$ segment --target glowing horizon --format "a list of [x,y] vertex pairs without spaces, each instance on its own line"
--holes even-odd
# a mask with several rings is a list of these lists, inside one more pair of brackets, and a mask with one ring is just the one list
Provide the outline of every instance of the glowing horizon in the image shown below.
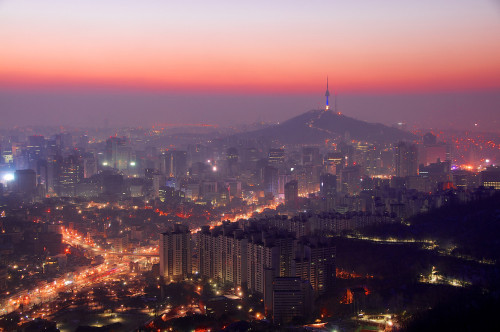
[[410,4],[392,0],[376,2],[362,1],[356,5],[342,2],[311,1],[306,4],[296,1],[259,2],[242,4],[225,1],[210,2],[189,1],[184,4],[166,4],[161,1],[96,1],[72,2],[51,0],[40,3],[21,0],[0,3],[0,40],[3,46],[0,50],[0,85],[4,87],[85,86],[125,87],[156,90],[248,92],[310,92],[323,90],[325,74],[330,76],[330,86],[336,91],[363,91],[386,92],[479,90],[500,88],[500,43],[495,32],[500,30],[500,8],[490,1],[424,1]]

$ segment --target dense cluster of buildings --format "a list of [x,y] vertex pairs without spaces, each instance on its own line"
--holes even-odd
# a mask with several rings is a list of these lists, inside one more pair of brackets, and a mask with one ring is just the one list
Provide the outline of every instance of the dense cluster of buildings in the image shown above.
[[294,316],[307,316],[312,307],[313,296],[332,291],[335,280],[335,247],[330,238],[315,235],[301,236],[297,233],[277,227],[265,220],[250,222],[225,223],[211,229],[207,226],[202,227],[201,231],[192,234],[187,227],[176,225],[173,230],[160,234],[160,272],[164,278],[171,281],[183,279],[194,274],[222,283],[227,283],[240,288],[245,292],[257,294],[263,297],[267,316],[272,316],[278,322],[289,321]]
[[[384,145],[342,140],[322,146],[278,146],[274,143],[261,141],[257,139],[221,140],[206,144],[185,144],[184,149],[156,147],[155,137],[145,132],[126,132],[128,136],[96,137],[82,135],[76,139],[69,133],[54,134],[48,138],[39,135],[17,136],[4,136],[1,145],[0,171],[3,193],[14,192],[29,201],[39,201],[46,197],[81,197],[89,199],[100,197],[136,197],[146,199],[192,201],[213,205],[223,206],[229,204],[234,198],[261,201],[283,198],[288,208],[299,208],[298,197],[318,192],[326,199],[359,195],[363,192],[389,185],[394,188],[430,193],[451,188],[470,189],[482,186],[499,188],[498,168],[493,167],[490,160],[485,160],[482,172],[474,172],[469,168],[458,168],[452,163],[451,147],[439,141],[430,133],[424,135],[422,142],[401,142],[390,145]],[[330,205],[326,209],[335,209],[338,205]]]
[[[377,144],[340,138],[317,145],[287,144],[256,138],[207,139],[194,135],[192,139],[168,137],[175,143],[166,144],[161,132],[135,128],[110,136],[98,131],[93,134],[82,134],[77,137],[65,132],[43,136],[14,131],[1,137],[0,152],[0,260],[0,288],[9,288],[14,262],[36,258],[38,263],[26,268],[27,273],[41,278],[66,271],[75,262],[67,261],[62,238],[62,229],[82,236],[88,243],[116,253],[130,253],[145,247],[160,247],[160,274],[168,282],[196,275],[239,288],[262,297],[266,311],[277,322],[286,322],[297,316],[309,316],[313,297],[329,292],[335,280],[335,248],[326,235],[375,224],[400,222],[414,215],[454,202],[466,202],[474,198],[473,189],[480,187],[500,189],[500,168],[485,159],[481,168],[455,165],[452,148],[429,133],[420,141]],[[81,255],[82,265],[95,261],[95,256],[87,260]]]

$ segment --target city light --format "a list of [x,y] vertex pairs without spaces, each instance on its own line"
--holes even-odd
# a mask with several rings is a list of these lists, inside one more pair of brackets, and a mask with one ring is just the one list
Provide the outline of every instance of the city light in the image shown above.
[[[421,309],[439,318],[439,308],[451,305],[465,309],[463,317],[471,317],[467,300],[473,299],[479,308],[496,304],[494,281],[500,260],[499,227],[495,224],[500,198],[500,136],[494,122],[499,102],[490,95],[500,64],[486,64],[499,53],[484,32],[473,47],[454,48],[490,56],[478,66],[469,53],[445,64],[447,74],[459,70],[455,78],[436,74],[440,82],[426,79],[426,70],[435,73],[443,54],[454,56],[460,52],[441,52],[442,45],[430,42],[415,49],[435,60],[426,67],[404,70],[418,53],[391,49],[403,45],[382,37],[373,41],[385,52],[350,52],[357,56],[318,56],[314,44],[333,34],[337,24],[316,28],[332,10],[349,18],[349,5],[296,6],[293,2],[260,10],[239,10],[237,15],[211,15],[209,8],[221,12],[218,4],[210,4],[194,21],[164,19],[165,10],[127,10],[135,16],[115,30],[111,42],[125,43],[126,48],[93,44],[92,73],[83,68],[88,51],[69,57],[53,37],[49,43],[35,43],[36,53],[17,48],[18,27],[44,28],[35,20],[46,19],[70,30],[74,25],[58,24],[57,12],[43,19],[44,10],[31,9],[32,25],[21,24],[26,7],[16,10],[14,0],[5,13],[10,19],[0,20],[7,42],[5,67],[17,89],[5,105],[16,104],[15,112],[7,112],[0,127],[0,330],[39,330],[43,324],[63,330],[110,327],[122,330],[173,331],[186,324],[192,331],[215,331],[248,326],[249,330],[279,330],[338,331],[345,329],[393,332],[422,318]],[[216,57],[213,47],[235,46],[231,28],[221,34],[205,19],[226,20],[226,16],[253,28],[234,40],[250,40],[255,31],[271,43],[256,43],[253,51],[228,52]],[[182,34],[152,48],[146,30],[154,26],[157,36],[176,26],[178,20],[203,32]],[[118,23],[123,13],[100,6],[92,9],[92,32],[107,37],[104,21]],[[419,8],[406,1],[401,13],[398,5],[374,13],[392,13],[383,22],[398,23]],[[263,65],[253,54],[271,51],[278,37],[291,41],[275,60]],[[59,18],[84,27],[86,4]],[[357,67],[352,73],[332,73],[342,59],[374,65]],[[430,40],[436,29],[400,29],[394,28],[401,36],[428,33],[412,40]],[[26,57],[51,58],[55,54],[54,63],[36,72],[37,62],[24,61]],[[296,11],[288,29],[272,29],[282,15]],[[456,8],[433,7],[437,16],[449,20],[457,14]],[[363,17],[347,21],[361,31],[374,21]],[[72,34],[76,52],[90,48],[78,33]],[[226,43],[195,42],[199,36],[222,36]],[[177,6],[172,14],[176,17],[190,17],[192,8]],[[82,74],[89,93],[73,93]],[[50,86],[50,93],[34,97],[31,90]],[[386,72],[399,73],[390,83],[380,81]],[[220,124],[206,124],[181,118],[208,119]],[[208,62],[219,59],[216,67],[197,62],[197,57]],[[460,46],[467,38],[451,38],[453,46]],[[130,67],[122,59],[133,56],[139,57]],[[122,30],[135,24],[134,33],[120,35]],[[168,63],[159,48],[169,45]],[[467,14],[480,7],[468,0]],[[373,83],[356,77],[368,71]],[[111,49],[120,50],[120,57],[104,55]],[[27,62],[23,74],[12,67]],[[145,39],[139,43],[126,43],[128,37]],[[309,8],[319,8],[318,12],[301,17]],[[99,88],[94,91],[92,77],[99,78]],[[254,22],[254,13],[270,13]],[[57,70],[67,73],[58,84]],[[229,93],[231,106],[221,102]],[[42,72],[55,74],[47,82]],[[46,102],[55,95],[58,106]],[[381,6],[369,4],[364,13]],[[143,66],[142,75],[129,75]],[[133,93],[140,86],[150,92]],[[206,50],[198,54],[188,47]],[[64,106],[77,100],[77,107]],[[299,73],[308,69],[310,78]]]
[[5,182],[9,182],[14,180],[15,178],[14,174],[12,173],[6,173],[5,175],[4,173],[3,179]]

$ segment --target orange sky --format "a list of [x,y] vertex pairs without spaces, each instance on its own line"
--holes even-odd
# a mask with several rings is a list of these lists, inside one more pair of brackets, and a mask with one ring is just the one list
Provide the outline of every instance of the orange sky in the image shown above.
[[361,1],[356,5],[340,2],[313,1],[306,7],[298,1],[277,1],[277,6],[258,1],[253,5],[232,5],[225,1],[216,1],[215,9],[202,2],[188,1],[186,5],[169,5],[159,1],[112,1],[105,6],[94,0],[68,3],[52,0],[39,4],[14,0],[0,3],[0,83],[4,86],[40,85],[115,86],[176,90],[259,92],[315,92],[324,86],[325,75],[329,75],[332,88],[339,91],[394,91],[475,90],[500,88],[500,12],[491,1],[424,1],[420,4],[401,5],[398,1],[383,0],[376,6],[368,1]]

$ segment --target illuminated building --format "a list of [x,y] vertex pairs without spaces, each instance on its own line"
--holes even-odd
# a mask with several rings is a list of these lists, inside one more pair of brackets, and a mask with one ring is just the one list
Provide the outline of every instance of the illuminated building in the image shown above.
[[457,169],[451,171],[451,174],[454,186],[460,189],[466,190],[469,189],[477,188],[479,185],[479,176],[477,173],[470,171]]
[[[204,226],[198,236],[199,262],[198,266],[200,275],[222,282],[229,282],[236,286],[246,286],[249,291],[264,294],[266,285],[266,275],[268,279],[274,276],[290,276],[292,272],[293,259],[295,254],[296,240],[290,233],[278,230],[273,231],[267,230],[254,230],[251,225],[245,230],[239,229],[237,223],[226,223],[211,230]],[[266,274],[268,270],[272,272]]]
[[418,157],[417,146],[413,144],[404,142],[399,142],[396,147],[394,156],[395,160],[395,172],[397,177],[403,177],[410,176],[418,174]]
[[83,170],[84,178],[89,178],[94,175],[97,174],[97,162],[93,155],[94,154],[88,154],[84,157],[83,162]]
[[270,165],[274,165],[276,166],[281,165],[284,163],[285,155],[285,150],[280,148],[278,149],[273,149],[270,149],[268,155],[268,162]]
[[333,289],[336,276],[335,264],[336,254],[336,248],[330,238],[310,237],[301,239],[298,244],[297,256],[294,262],[294,275],[304,280],[308,280],[316,293],[321,294],[334,290]]
[[342,168],[345,160],[345,158],[341,153],[329,152],[331,153],[327,153],[324,159],[324,163],[326,170],[327,173],[334,174],[339,174],[340,169]]
[[192,273],[191,254],[191,234],[187,226],[178,224],[175,224],[173,230],[160,234],[160,247],[159,251],[160,255],[160,274],[167,280],[181,279],[185,278]]
[[[248,242],[247,251],[247,286],[250,291],[259,293],[264,295],[266,282],[266,276],[273,276],[277,275],[276,270],[279,269],[279,249],[263,242],[262,243],[262,238],[256,235]],[[272,271],[273,273],[266,273],[266,270]]]
[[[427,185],[430,190],[424,189],[425,192],[434,191],[438,189],[438,185],[443,183],[447,183],[451,181],[451,177],[450,173],[451,167],[451,163],[448,161],[442,162],[438,159],[436,163],[430,163],[428,166],[420,165],[419,170],[419,177],[424,179]],[[407,188],[412,189],[412,187],[410,186]]]
[[165,176],[162,174],[158,172],[151,174],[152,180],[152,197],[154,198],[158,198],[160,194],[160,189],[166,181],[165,180]]
[[234,197],[241,198],[242,189],[242,185],[241,181],[231,180],[232,181],[227,181],[226,180],[225,185],[228,189],[228,190],[230,197]]
[[229,282],[236,286],[247,285],[247,239],[244,235],[242,230],[237,229],[237,224],[232,224],[225,224],[210,231],[209,226],[204,226],[198,234],[198,245],[199,255],[198,272],[203,276],[214,279],[221,282]]
[[43,157],[45,150],[45,140],[44,136],[37,135],[33,135],[28,137],[28,142],[26,148],[27,150],[30,167],[34,167],[37,161]]
[[59,175],[59,179],[58,188],[57,192],[59,196],[65,196],[72,197],[76,196],[76,187],[79,182],[79,180],[83,178],[83,168],[81,163],[79,159],[75,156],[70,156],[65,158],[63,162],[60,166]]
[[109,237],[106,241],[110,244],[113,251],[121,253],[122,252],[128,251],[128,246],[129,242],[127,236],[119,236],[115,237]]
[[491,166],[486,169],[486,170],[481,172],[480,175],[480,181],[481,185],[487,188],[491,187],[498,190],[500,189],[500,166]]
[[291,174],[288,172],[286,172],[280,171],[278,175],[278,194],[280,198],[284,198],[285,194],[285,185],[291,181],[292,181],[292,174]]
[[264,169],[264,186],[266,193],[271,193],[275,196],[279,195],[279,173],[278,169],[272,166],[266,166]]
[[131,147],[127,146],[127,142],[126,138],[112,137],[106,140],[106,147],[105,160],[102,166],[109,166],[121,171],[125,171],[129,168],[131,157]]
[[324,198],[331,198],[335,197],[337,189],[337,178],[336,176],[329,173],[327,173],[320,176],[320,196]]
[[342,193],[346,193],[350,195],[358,194],[361,190],[361,167],[358,165],[354,166],[349,166],[342,169],[340,173],[340,188]]
[[163,154],[161,160],[161,171],[165,176],[170,177],[181,177],[187,175],[187,152],[183,151],[171,150],[173,151],[168,151]]
[[189,183],[185,184],[183,190],[187,199],[190,199],[195,201],[199,199],[200,193],[200,184],[196,182],[197,183]]

